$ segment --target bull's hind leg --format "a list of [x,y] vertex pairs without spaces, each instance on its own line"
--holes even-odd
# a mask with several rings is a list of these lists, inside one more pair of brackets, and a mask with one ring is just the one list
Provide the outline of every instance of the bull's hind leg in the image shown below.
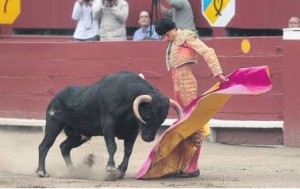
[[39,162],[36,174],[41,177],[48,177],[48,175],[45,168],[45,161],[47,154],[49,150],[53,144],[58,135],[64,126],[63,123],[57,120],[49,118],[49,119],[46,120],[45,133],[44,138],[42,142],[39,146]]
[[73,164],[71,158],[70,153],[72,149],[77,147],[81,145],[90,139],[90,137],[86,137],[81,135],[78,133],[73,133],[75,132],[68,133],[66,131],[67,136],[67,139],[63,142],[60,145],[61,152],[64,159],[66,163],[66,164],[69,168],[72,167]]

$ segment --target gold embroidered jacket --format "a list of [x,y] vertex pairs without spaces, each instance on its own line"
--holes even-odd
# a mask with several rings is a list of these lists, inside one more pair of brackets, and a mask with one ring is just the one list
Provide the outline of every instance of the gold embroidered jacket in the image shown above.
[[214,76],[218,75],[222,73],[222,70],[215,52],[214,49],[213,49],[209,47],[198,38],[197,34],[189,30],[177,30],[177,34],[174,41],[170,43],[167,49],[166,58],[166,62],[168,70],[170,70],[170,68],[175,68],[187,63],[196,63],[198,59],[198,54],[202,55],[206,61],[213,75]]

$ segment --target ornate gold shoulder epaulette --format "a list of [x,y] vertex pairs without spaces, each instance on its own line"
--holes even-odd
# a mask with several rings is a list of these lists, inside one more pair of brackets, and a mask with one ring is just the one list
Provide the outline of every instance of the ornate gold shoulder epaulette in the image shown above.
[[198,36],[195,32],[188,30],[179,30],[178,29],[177,34],[175,41],[176,45],[182,45],[184,43],[188,36],[190,36],[194,38],[198,38]]

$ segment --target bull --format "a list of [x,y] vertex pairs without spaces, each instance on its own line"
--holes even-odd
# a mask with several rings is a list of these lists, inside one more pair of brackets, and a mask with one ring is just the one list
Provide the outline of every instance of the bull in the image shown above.
[[[72,162],[70,152],[72,149],[80,146],[94,136],[104,136],[104,138],[109,157],[106,167],[106,172],[115,172],[105,179],[108,180],[115,180],[123,178],[128,167],[129,159],[132,153],[133,147],[140,130],[141,132],[141,137],[144,141],[149,142],[153,141],[158,130],[166,118],[170,107],[174,107],[180,119],[182,116],[182,110],[179,104],[163,95],[150,83],[134,73],[128,71],[124,71],[109,75],[104,77],[97,82],[86,86],[68,86],[56,94],[50,102],[47,108],[46,115],[46,121],[44,138],[39,146],[39,162],[36,174],[41,177],[48,177],[45,167],[45,160],[48,152],[60,132],[64,130],[67,138],[60,145],[60,149],[65,162],[68,168],[72,168]],[[114,157],[117,149],[115,137],[124,141],[124,153],[123,160],[116,169]]]

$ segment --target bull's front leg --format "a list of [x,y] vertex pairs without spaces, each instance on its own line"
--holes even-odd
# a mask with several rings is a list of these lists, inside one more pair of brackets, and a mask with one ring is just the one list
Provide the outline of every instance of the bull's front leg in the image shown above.
[[106,166],[106,171],[111,171],[116,169],[115,166],[114,156],[117,149],[117,146],[115,141],[114,136],[108,136],[104,135],[105,140],[107,149],[109,155],[109,159]]
[[118,176],[117,174],[118,179],[122,179],[124,177],[125,173],[126,172],[128,167],[129,159],[132,153],[134,142],[136,140],[124,140],[124,155],[123,159],[121,163],[118,167]]
[[138,132],[136,132],[133,136],[129,138],[124,140],[124,155],[123,159],[121,163],[118,167],[118,179],[122,179],[124,177],[125,173],[127,170],[130,156],[131,156],[133,148]]
[[112,127],[107,127],[103,132],[104,137],[107,149],[109,155],[109,159],[106,166],[106,170],[108,174],[107,175],[105,178],[106,181],[113,181],[117,180],[117,170],[115,166],[114,156],[117,149],[117,145],[116,144]]

